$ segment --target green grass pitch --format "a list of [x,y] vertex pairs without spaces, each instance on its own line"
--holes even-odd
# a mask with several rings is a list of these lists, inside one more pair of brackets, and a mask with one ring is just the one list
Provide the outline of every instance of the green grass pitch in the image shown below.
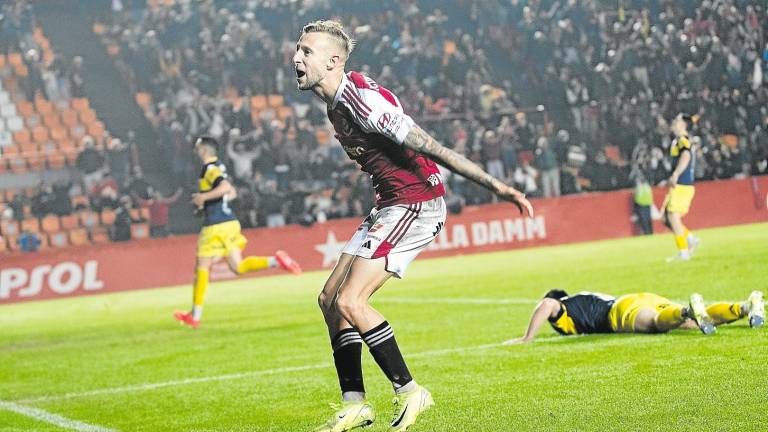
[[[535,344],[507,347],[497,343],[521,334],[537,299],[550,288],[598,291],[615,295],[649,290],[682,301],[692,292],[701,292],[707,300],[744,300],[753,289],[768,291],[768,223],[699,231],[703,244],[693,262],[666,265],[664,258],[675,252],[671,234],[431,260],[416,260],[405,279],[388,283],[372,302],[392,324],[414,377],[433,392],[436,404],[411,431],[768,431],[768,380],[765,372],[768,355],[768,328],[750,329],[745,321],[719,328],[716,335],[707,337],[696,331],[676,331],[663,335],[625,335],[558,337],[547,327]],[[13,402],[89,424],[122,431],[307,431],[320,424],[331,412],[327,404],[339,398],[328,338],[315,298],[328,272],[322,271],[297,277],[285,276],[211,284],[203,324],[197,332],[174,323],[171,310],[188,306],[192,288],[183,286],[0,307],[0,401]],[[368,393],[379,417],[370,431],[385,431],[391,415],[391,387],[364,349],[364,368]],[[0,431],[53,431],[65,429],[0,408]],[[178,271],[188,271],[191,257]]]

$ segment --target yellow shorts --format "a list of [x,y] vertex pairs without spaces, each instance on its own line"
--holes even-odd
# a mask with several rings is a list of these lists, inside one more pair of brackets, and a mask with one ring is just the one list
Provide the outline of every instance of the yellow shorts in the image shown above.
[[617,299],[609,312],[609,321],[613,331],[618,333],[635,332],[635,319],[640,311],[646,309],[653,309],[659,312],[673,303],[670,300],[652,293],[638,293],[625,295]]
[[695,187],[691,185],[677,185],[669,191],[665,199],[664,206],[667,212],[679,213],[684,215],[688,213],[692,200],[695,194]]
[[202,227],[198,241],[197,252],[197,257],[227,257],[235,248],[244,249],[247,242],[246,238],[241,233],[241,227],[239,221],[234,220]]

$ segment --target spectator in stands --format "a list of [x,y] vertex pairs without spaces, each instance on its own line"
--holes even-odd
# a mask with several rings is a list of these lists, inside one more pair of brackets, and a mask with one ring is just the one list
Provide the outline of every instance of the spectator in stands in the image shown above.
[[544,197],[556,197],[560,196],[560,174],[559,165],[555,154],[550,147],[549,140],[546,136],[541,136],[537,141],[537,148],[535,152],[535,161],[540,173],[541,183]]
[[86,190],[91,190],[96,182],[102,179],[105,160],[103,154],[96,148],[95,143],[92,137],[88,136],[83,138],[84,148],[79,154],[76,160],[76,167],[83,175],[83,180]]
[[108,167],[110,172],[119,185],[123,185],[128,178],[129,172],[131,165],[131,157],[129,147],[118,138],[106,139],[107,143],[106,158],[108,163]]
[[17,239],[17,244],[20,252],[34,252],[38,251],[42,243],[37,233],[27,231],[23,231]]
[[114,224],[110,229],[111,239],[116,242],[128,241],[131,240],[132,235],[131,230],[132,223],[140,221],[133,219],[130,213],[131,203],[131,198],[128,196],[123,196],[119,199],[119,203],[115,211],[115,220]]
[[85,82],[83,74],[83,58],[80,56],[75,56],[72,61],[71,68],[69,72],[69,90],[71,98],[83,98],[87,97],[85,91]]
[[149,199],[151,198],[149,193],[150,189],[150,185],[145,179],[143,175],[143,171],[140,166],[136,165],[133,170],[133,175],[128,182],[127,190],[131,196],[136,197],[143,199]]
[[168,225],[168,217],[169,207],[179,200],[182,194],[182,189],[180,188],[170,197],[164,197],[160,191],[150,188],[150,194],[152,198],[148,200],[143,199],[139,197],[135,197],[137,203],[142,207],[149,208],[149,217],[150,233],[151,237],[160,238],[169,236]]
[[72,186],[72,182],[60,182],[53,185],[53,199],[50,204],[52,213],[58,216],[64,216],[72,213],[72,205],[69,192]]
[[41,218],[49,214],[53,213],[53,204],[56,199],[56,195],[54,194],[52,186],[49,184],[41,184],[32,198],[31,203],[31,212],[34,217]]
[[513,179],[517,188],[529,196],[538,196],[539,188],[538,190],[537,180],[539,176],[539,171],[532,166],[528,158],[523,158],[520,165],[516,169],[513,176]]
[[91,206],[95,211],[100,212],[105,208],[116,209],[119,204],[119,199],[120,187],[114,178],[112,178],[108,173],[104,178],[95,183],[89,194],[90,198]]
[[19,222],[25,219],[25,213],[24,209],[28,204],[28,200],[23,192],[20,191],[15,193],[12,199],[8,204],[9,207],[12,211],[12,215],[13,219]]

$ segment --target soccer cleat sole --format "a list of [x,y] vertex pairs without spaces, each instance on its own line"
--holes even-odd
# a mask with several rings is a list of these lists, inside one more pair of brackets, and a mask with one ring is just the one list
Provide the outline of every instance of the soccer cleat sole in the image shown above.
[[689,306],[692,313],[694,321],[696,322],[700,330],[706,335],[710,335],[716,333],[716,327],[713,320],[709,316],[707,313],[702,296],[698,294],[693,294],[690,298]]

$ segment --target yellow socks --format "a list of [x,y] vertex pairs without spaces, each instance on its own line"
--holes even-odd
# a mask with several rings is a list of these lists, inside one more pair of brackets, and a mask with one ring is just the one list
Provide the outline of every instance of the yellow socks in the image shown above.
[[194,319],[199,320],[202,313],[202,308],[209,282],[209,270],[206,268],[196,268],[196,275],[193,287],[193,309],[192,311]]
[[249,257],[245,257],[240,263],[237,270],[238,274],[263,270],[271,267],[270,257],[251,256]]
[[677,247],[679,251],[687,251],[688,249],[688,243],[686,234],[681,236],[675,236],[675,242]]
[[707,307],[707,313],[717,325],[732,322],[744,317],[746,315],[742,310],[741,304],[737,303],[717,303]]
[[655,324],[658,331],[665,332],[676,328],[683,324],[686,319],[683,315],[683,305],[672,304],[661,310],[657,317],[656,316]]

